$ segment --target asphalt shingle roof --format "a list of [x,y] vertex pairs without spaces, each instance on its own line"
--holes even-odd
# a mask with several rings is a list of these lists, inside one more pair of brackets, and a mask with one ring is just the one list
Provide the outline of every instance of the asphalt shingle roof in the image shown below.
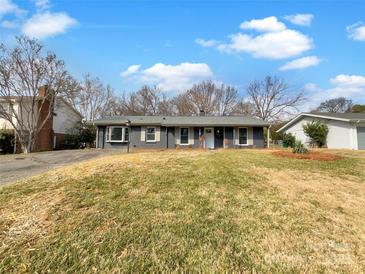
[[290,126],[295,123],[304,116],[315,117],[325,119],[329,119],[338,120],[346,122],[365,122],[365,113],[338,113],[318,112],[305,112],[300,114],[293,119],[291,120],[279,129],[278,128],[277,132],[281,132]]
[[316,112],[312,112],[310,113],[304,113],[306,114],[310,114],[324,116],[336,118],[352,120],[365,120],[365,113],[334,113]]
[[268,126],[269,123],[256,118],[251,117],[235,116],[113,116],[93,121],[97,125],[108,125],[123,124],[130,120],[131,125],[150,125],[173,126]]

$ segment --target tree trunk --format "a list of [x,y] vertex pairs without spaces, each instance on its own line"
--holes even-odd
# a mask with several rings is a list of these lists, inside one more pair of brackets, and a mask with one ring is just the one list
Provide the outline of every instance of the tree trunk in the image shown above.
[[29,134],[27,139],[28,139],[25,145],[24,144],[23,153],[26,154],[27,154],[31,152],[32,146],[32,134]]

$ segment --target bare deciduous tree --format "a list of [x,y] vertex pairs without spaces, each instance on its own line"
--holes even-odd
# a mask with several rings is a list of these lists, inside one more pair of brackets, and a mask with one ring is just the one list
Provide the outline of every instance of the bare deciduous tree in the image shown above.
[[191,103],[193,107],[193,114],[199,115],[202,111],[205,115],[211,115],[215,114],[216,108],[216,88],[215,84],[211,81],[204,81],[198,84],[194,84],[192,88],[187,91],[187,96]]
[[233,115],[252,116],[255,114],[254,105],[250,102],[246,101],[242,99],[239,99],[239,100],[234,106],[231,114]]
[[217,86],[214,82],[210,81],[204,81],[193,85],[193,87],[184,93],[180,94],[175,97],[173,101],[177,114],[182,115],[200,115],[204,112],[204,115],[229,115],[233,112],[238,99],[238,94],[237,90],[233,87],[224,85]]
[[[44,53],[43,46],[35,40],[22,36],[16,38],[16,46],[11,49],[2,44],[0,47],[0,93],[2,104],[0,104],[0,116],[8,121],[14,129],[24,154],[30,152],[34,146],[39,133],[53,114],[53,106],[55,98],[64,91],[72,80],[72,78],[65,69],[64,62],[61,60],[52,52]],[[44,96],[40,96],[40,87],[47,87],[48,92]],[[45,116],[44,113],[46,108],[48,109]]]
[[140,90],[136,92],[132,92],[127,94],[125,93],[120,97],[115,96],[108,108],[109,112],[114,113],[111,115],[173,115],[174,113],[172,99],[167,98],[166,95],[161,92],[155,87],[143,86]]
[[176,114],[182,116],[188,116],[192,115],[196,113],[196,110],[193,104],[190,99],[186,93],[183,93],[176,96],[172,99],[172,103],[173,103]]
[[157,115],[159,112],[158,108],[160,100],[160,93],[158,89],[156,88],[152,88],[147,86],[143,86],[136,94],[137,103],[138,103],[139,112],[140,112],[146,115]]
[[68,94],[67,98],[70,102],[83,116],[87,121],[93,121],[93,120],[101,117],[105,112],[110,103],[113,98],[113,89],[109,86],[105,87],[101,81],[98,77],[93,77],[89,74],[85,74],[82,81],[77,87],[76,83],[72,83],[74,89]]
[[250,84],[247,89],[247,92],[254,106],[255,114],[257,117],[265,121],[272,121],[279,120],[283,115],[290,114],[294,110],[298,110],[297,108],[304,100],[303,93],[293,94],[292,96],[289,87],[284,80],[269,76],[268,76],[262,81],[255,81]]
[[340,113],[351,112],[351,109],[353,105],[352,100],[344,98],[345,97],[340,97],[338,98],[330,99],[323,102],[317,107],[315,111],[323,112]]
[[175,114],[174,104],[173,103],[172,99],[167,98],[165,94],[163,94],[159,101],[158,107],[158,111],[159,115],[170,115],[170,116]]
[[229,115],[233,113],[237,104],[238,98],[238,94],[237,90],[233,87],[222,84],[221,86],[216,88],[215,91],[216,110],[216,114],[221,115]]

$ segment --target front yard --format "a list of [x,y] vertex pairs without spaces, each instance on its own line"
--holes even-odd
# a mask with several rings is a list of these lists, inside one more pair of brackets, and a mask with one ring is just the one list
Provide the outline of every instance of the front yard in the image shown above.
[[55,170],[21,183],[0,188],[0,272],[119,272],[203,270],[207,272],[224,270],[270,272],[296,271],[307,272],[328,271],[365,272],[365,152],[337,151],[332,152],[344,156],[342,160],[331,162],[279,158],[264,150],[224,150],[218,151],[181,151],[145,152],[110,156]]

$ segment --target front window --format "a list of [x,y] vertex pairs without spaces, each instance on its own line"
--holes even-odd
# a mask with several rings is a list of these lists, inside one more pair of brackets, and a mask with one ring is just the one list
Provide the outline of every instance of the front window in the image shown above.
[[242,145],[246,145],[247,143],[247,128],[239,128],[239,144]]
[[188,144],[189,142],[189,129],[187,128],[181,128],[180,131],[180,144]]
[[156,140],[156,128],[154,127],[147,127],[146,130],[146,141],[149,142],[155,142]]
[[124,127],[115,126],[111,127],[107,127],[106,136],[106,140],[109,142],[128,142],[129,138],[129,132],[127,127]]

